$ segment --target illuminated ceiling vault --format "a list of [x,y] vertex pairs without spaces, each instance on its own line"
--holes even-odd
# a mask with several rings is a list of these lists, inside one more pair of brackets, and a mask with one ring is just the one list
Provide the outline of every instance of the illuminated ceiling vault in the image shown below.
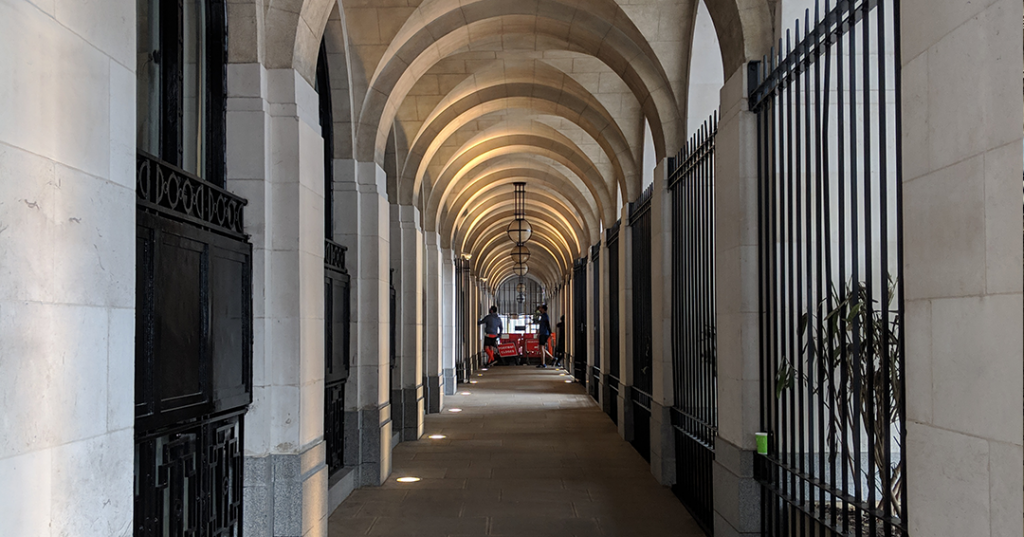
[[[442,246],[470,260],[474,273],[496,284],[512,274],[511,243],[504,232],[513,214],[513,182],[527,182],[526,216],[534,228],[529,265],[530,275],[550,287],[560,283],[573,264],[619,216],[621,204],[636,198],[652,165],[677,150],[683,137],[688,73],[697,0],[341,0],[324,0],[320,9],[305,1],[298,20],[317,21],[316,8],[331,13],[322,32],[326,44],[334,94],[335,157],[379,164],[386,172],[389,201],[419,207],[424,231],[438,233]],[[750,16],[742,1],[712,2],[712,16],[730,23]],[[315,41],[317,29],[309,36],[300,35],[293,44],[296,58]],[[736,68],[744,53],[723,48],[724,69]],[[290,0],[270,2],[284,10]]]

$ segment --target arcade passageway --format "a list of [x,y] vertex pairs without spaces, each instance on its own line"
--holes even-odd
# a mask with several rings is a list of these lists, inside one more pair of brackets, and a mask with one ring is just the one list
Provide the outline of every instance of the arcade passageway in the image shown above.
[[[427,416],[422,440],[402,443],[393,450],[393,474],[381,487],[355,490],[330,517],[328,537],[371,535],[430,537],[495,535],[513,537],[579,536],[686,537],[704,535],[676,497],[652,477],[649,466],[630,444],[619,437],[614,425],[579,384],[566,382],[571,378],[565,371],[524,366],[490,368],[450,399],[449,411]],[[419,477],[419,482],[397,482],[402,477]]]

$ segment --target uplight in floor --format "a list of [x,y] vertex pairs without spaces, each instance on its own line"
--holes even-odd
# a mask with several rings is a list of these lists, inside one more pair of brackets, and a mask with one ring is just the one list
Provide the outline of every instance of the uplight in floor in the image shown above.
[[471,392],[460,392],[460,395],[466,396],[471,395]]
[[455,413],[461,412],[463,410],[460,408],[451,408],[447,410],[450,412]]
[[476,384],[479,382],[475,380],[471,380],[470,383],[471,384]]
[[573,381],[571,380],[565,380],[565,383],[573,383]]
[[447,438],[446,435],[438,434],[433,434],[435,435],[431,435],[427,438],[438,440]]
[[400,477],[396,479],[397,482],[404,483],[412,483],[420,481],[420,478],[416,477],[408,476],[404,477]]

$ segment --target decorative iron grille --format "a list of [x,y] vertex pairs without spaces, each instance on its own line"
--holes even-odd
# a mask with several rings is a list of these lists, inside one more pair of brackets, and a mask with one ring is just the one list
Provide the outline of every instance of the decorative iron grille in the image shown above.
[[243,456],[242,451],[242,410],[194,423],[179,426],[137,438],[135,446],[136,471],[135,518],[135,535],[142,537],[186,536],[237,537],[241,535],[242,483]]
[[797,21],[795,46],[788,35],[771,57],[751,66],[750,108],[758,115],[759,206],[762,429],[769,433],[768,455],[757,458],[757,475],[763,490],[763,535],[906,535],[904,358],[902,333],[900,129],[899,2],[895,0],[842,1],[804,18],[804,32]]
[[[240,420],[252,398],[252,249],[240,230],[244,200],[164,162],[142,153],[138,157],[139,183],[147,188],[137,192],[135,425],[137,469],[135,473],[135,536],[195,535],[200,536],[237,535],[240,506],[241,466],[230,457],[237,455],[237,444],[225,447],[225,443],[241,441]],[[222,430],[222,419],[232,421],[230,435]],[[231,456],[218,457],[222,449],[236,449]]]
[[213,184],[140,150],[137,154],[137,177],[136,190],[138,207],[151,213],[182,221],[200,228],[212,231],[242,240],[246,239],[243,224],[243,210],[248,201]]
[[714,535],[713,473],[715,441],[717,434],[717,354],[715,260],[715,142],[717,131],[717,114],[707,120],[669,164],[672,211],[672,347],[674,406],[671,413],[675,437],[677,479],[673,490],[708,535]]
[[643,191],[636,201],[630,204],[629,213],[632,249],[631,258],[632,274],[632,349],[633,353],[632,366],[633,384],[630,391],[633,425],[632,444],[645,459],[650,461],[650,427],[653,381],[653,339],[651,255],[651,198],[653,190],[653,184]]
[[346,247],[329,240],[325,240],[324,300],[325,310],[325,388],[324,411],[324,437],[326,446],[326,459],[329,473],[333,474],[344,467],[345,394],[346,385],[350,371],[350,333],[351,303],[350,278],[345,266]]

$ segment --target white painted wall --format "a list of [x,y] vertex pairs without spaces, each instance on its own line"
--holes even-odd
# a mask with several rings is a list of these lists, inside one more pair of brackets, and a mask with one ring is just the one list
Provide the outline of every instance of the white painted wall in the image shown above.
[[131,535],[132,523],[135,283],[135,2],[57,0],[48,2],[0,1],[0,274],[0,521],[0,534],[14,536]]

